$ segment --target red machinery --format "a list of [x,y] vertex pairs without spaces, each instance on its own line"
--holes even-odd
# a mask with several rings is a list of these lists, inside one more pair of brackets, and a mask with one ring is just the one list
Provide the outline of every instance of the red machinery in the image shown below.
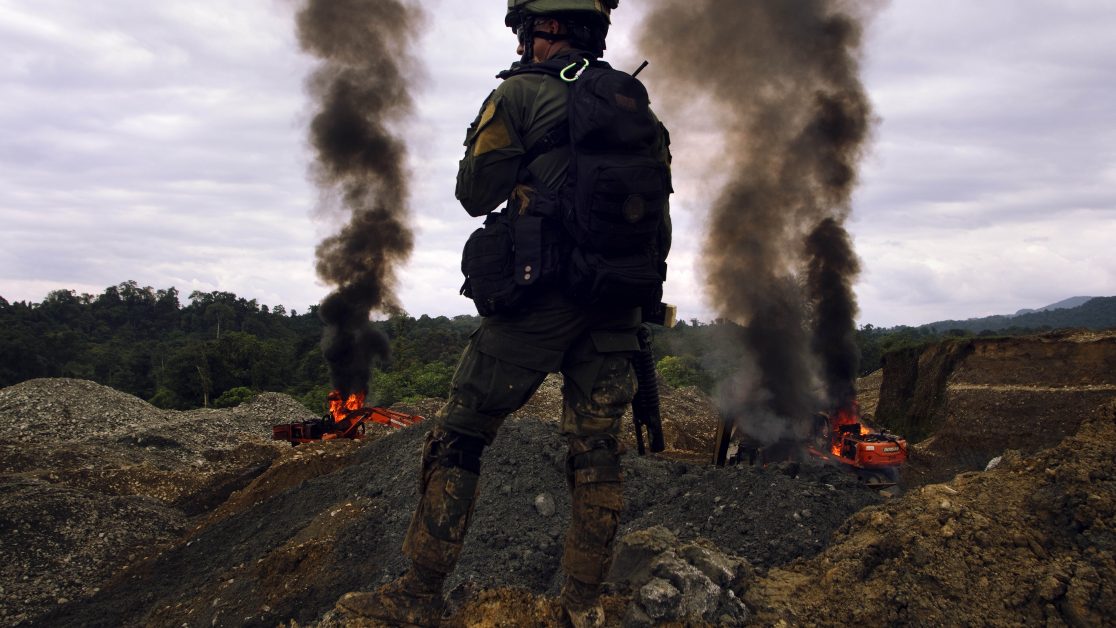
[[895,486],[898,482],[898,469],[908,460],[908,442],[900,436],[870,428],[861,421],[859,405],[854,401],[846,408],[830,413],[819,413],[816,417],[812,438],[806,443],[795,440],[783,440],[767,445],[752,438],[737,427],[736,422],[731,420],[723,422],[717,434],[713,461],[718,466],[741,463],[763,465],[783,461],[800,461],[804,455],[834,463],[854,473],[864,482],[873,488],[880,490]]
[[343,400],[341,395],[337,390],[329,394],[330,412],[324,418],[273,426],[273,440],[287,441],[294,445],[302,443],[332,440],[340,438],[359,439],[364,437],[367,423],[376,423],[396,428],[406,427],[425,420],[422,416],[407,414],[380,407],[371,408],[364,406],[365,392],[356,393]]
[[875,488],[885,488],[896,485],[898,478],[898,468],[908,460],[908,444],[904,438],[884,431],[873,430],[862,423],[858,405],[854,401],[852,406],[827,415],[823,414],[818,415],[814,446],[810,448],[810,453],[817,457],[836,461],[853,468],[861,479]]

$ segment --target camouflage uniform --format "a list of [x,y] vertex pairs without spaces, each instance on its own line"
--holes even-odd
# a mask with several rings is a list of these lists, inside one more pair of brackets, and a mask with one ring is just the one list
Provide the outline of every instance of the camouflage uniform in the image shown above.
[[[426,596],[440,591],[441,581],[457,562],[476,498],[482,449],[492,443],[505,417],[528,401],[549,373],[561,372],[564,377],[561,431],[569,440],[567,475],[573,503],[571,524],[566,537],[562,564],[567,577],[562,603],[569,609],[595,606],[599,586],[607,574],[622,505],[619,423],[636,390],[631,358],[638,349],[639,308],[591,308],[575,304],[565,297],[560,286],[536,286],[521,314],[487,316],[472,335],[453,377],[451,397],[437,415],[424,450],[420,483],[422,497],[405,538],[404,553],[414,563],[410,584],[427,582]],[[559,79],[539,74],[520,74],[507,79],[489,96],[467,135],[457,182],[457,197],[471,216],[483,216],[507,200],[509,214],[529,214],[540,187],[558,191],[564,183],[569,162],[568,150],[545,152],[524,168],[524,157],[537,141],[566,118],[568,89]],[[664,257],[670,242],[669,219],[659,235]],[[669,160],[666,136],[661,146],[664,160]]]

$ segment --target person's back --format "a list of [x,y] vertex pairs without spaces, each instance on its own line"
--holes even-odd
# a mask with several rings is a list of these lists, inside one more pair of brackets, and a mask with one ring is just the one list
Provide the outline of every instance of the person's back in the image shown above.
[[[519,34],[522,62],[501,76],[505,79],[484,104],[467,134],[456,194],[470,215],[487,217],[485,226],[468,239],[462,266],[467,275],[464,293],[473,298],[483,316],[480,328],[472,336],[454,376],[449,400],[437,415],[423,452],[421,474],[422,494],[402,549],[413,564],[405,575],[375,592],[347,594],[338,604],[352,614],[393,623],[436,625],[442,611],[442,584],[457,562],[476,498],[483,448],[492,443],[504,418],[528,401],[548,374],[560,371],[564,376],[561,430],[568,440],[567,477],[573,501],[561,565],[567,577],[560,598],[568,620],[576,626],[601,625],[604,615],[598,602],[599,588],[607,574],[622,506],[619,424],[636,391],[631,358],[639,349],[637,330],[642,318],[638,302],[608,302],[608,295],[596,295],[591,302],[571,297],[566,271],[572,257],[588,247],[577,238],[568,207],[572,186],[566,183],[579,156],[570,138],[569,99],[576,73],[602,54],[611,3],[597,0],[509,0],[508,25]],[[665,132],[655,119],[656,145],[647,147],[657,172],[663,171],[662,199],[643,199],[635,192],[621,194],[622,210],[635,209],[657,227],[644,252],[663,266],[670,239],[665,196],[669,191],[669,157]],[[657,215],[644,208],[660,203]],[[660,291],[663,275],[654,280]],[[502,212],[490,213],[506,201]]]

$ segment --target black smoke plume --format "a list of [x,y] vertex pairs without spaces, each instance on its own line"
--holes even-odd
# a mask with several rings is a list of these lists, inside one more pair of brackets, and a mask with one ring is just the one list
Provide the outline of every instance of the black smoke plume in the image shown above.
[[[643,53],[652,61],[645,78],[659,94],[692,94],[695,101],[709,100],[724,147],[710,166],[728,181],[711,206],[703,256],[708,295],[719,317],[742,325],[739,368],[719,389],[723,413],[743,421],[750,436],[766,442],[807,437],[813,413],[854,399],[858,357],[854,341],[857,304],[851,287],[860,269],[845,226],[859,163],[871,126],[871,108],[858,74],[863,23],[880,3],[833,0],[654,0],[638,40]],[[682,131],[695,106],[678,112]]]
[[366,390],[373,358],[387,358],[388,341],[370,326],[372,311],[397,312],[396,271],[413,250],[413,233],[409,226],[407,152],[397,127],[413,110],[411,88],[418,76],[412,50],[423,16],[417,7],[400,0],[306,0],[296,16],[300,46],[321,61],[306,85],[319,108],[311,124],[310,140],[318,158],[311,172],[321,191],[324,207],[339,206],[349,214],[349,220],[339,233],[322,241],[316,249],[318,277],[336,289],[322,302],[319,312],[326,327],[321,344],[329,365],[334,387],[345,395]]

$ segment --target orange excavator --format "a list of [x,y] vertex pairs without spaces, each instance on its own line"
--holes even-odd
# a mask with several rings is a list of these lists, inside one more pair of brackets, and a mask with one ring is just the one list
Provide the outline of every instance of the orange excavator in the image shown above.
[[903,437],[881,430],[874,430],[862,422],[859,406],[854,400],[850,406],[829,414],[820,413],[816,418],[814,439],[807,451],[815,457],[836,462],[851,468],[863,482],[876,489],[884,489],[897,485],[899,468],[908,460],[908,443]]
[[878,490],[889,489],[898,483],[899,469],[908,459],[908,445],[905,438],[885,431],[872,429],[862,421],[859,405],[854,400],[849,406],[830,413],[818,413],[815,418],[813,432],[809,441],[805,443],[782,441],[765,448],[740,431],[733,421],[725,421],[718,431],[713,460],[718,467],[741,462],[756,464],[801,459],[802,454],[836,464],[853,473],[868,486]]
[[366,393],[362,392],[354,393],[346,398],[338,391],[332,391],[328,397],[330,412],[322,418],[273,426],[272,440],[289,441],[293,446],[302,443],[325,441],[342,438],[351,439],[363,439],[369,422],[390,426],[397,429],[416,424],[424,420],[423,416],[411,415],[384,408],[364,406]]

